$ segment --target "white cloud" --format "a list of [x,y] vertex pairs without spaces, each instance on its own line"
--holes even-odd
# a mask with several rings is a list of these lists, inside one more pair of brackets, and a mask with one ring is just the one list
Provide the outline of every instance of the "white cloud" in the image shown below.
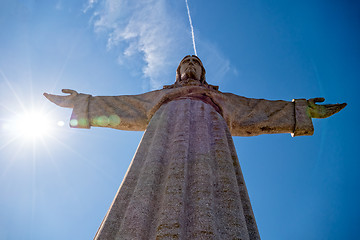
[[[165,0],[141,0],[137,1],[125,0],[107,0],[101,1],[96,4],[95,0],[90,0],[86,12],[92,7],[93,13],[93,18],[92,22],[96,33],[108,35],[107,46],[109,50],[119,48],[122,54],[117,58],[120,64],[130,61],[134,58],[142,57],[142,62],[146,63],[142,69],[144,76],[150,80],[150,89],[158,88],[165,84],[169,84],[169,79],[174,80],[176,66],[179,59],[175,56],[184,55],[181,53],[184,47],[186,27],[184,23],[183,19],[178,19],[173,15],[174,11],[170,9]],[[191,47],[191,43],[188,39],[188,46]]]
[[[193,54],[192,49],[191,31],[188,22],[185,3],[174,3],[164,0],[139,0],[135,1],[131,0],[89,0],[88,5],[84,11],[92,10],[92,16],[91,21],[94,27],[95,32],[99,34],[106,34],[107,38],[107,48],[110,50],[116,50],[121,52],[118,58],[118,62],[125,65],[130,63],[139,67],[139,62],[143,64],[142,68],[142,72],[145,78],[150,80],[150,84],[146,84],[145,88],[156,89],[160,88],[165,84],[169,84],[174,81],[176,68],[180,60],[186,55]],[[203,54],[212,58],[211,62],[221,61],[215,64],[217,67],[221,66],[220,73],[224,74],[229,70],[230,62],[220,54],[218,50],[211,49],[211,52],[216,52],[215,56],[210,54]],[[178,8],[173,6],[177,4]]]
[[88,0],[88,4],[87,5],[84,9],[83,12],[85,13],[90,9],[92,9],[97,2],[97,0]]

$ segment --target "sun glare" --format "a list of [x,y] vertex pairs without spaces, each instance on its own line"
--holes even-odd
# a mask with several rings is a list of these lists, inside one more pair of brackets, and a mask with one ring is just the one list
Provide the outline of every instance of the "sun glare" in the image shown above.
[[17,121],[16,126],[17,124],[17,129],[26,137],[32,137],[34,138],[41,137],[49,133],[51,126],[50,122],[48,118],[44,113],[38,112],[29,112],[20,117]]
[[17,115],[13,121],[9,123],[4,126],[7,130],[11,130],[17,137],[35,140],[38,138],[42,138],[51,134],[53,127],[56,123],[51,119],[49,115],[40,111],[30,111],[22,114]]

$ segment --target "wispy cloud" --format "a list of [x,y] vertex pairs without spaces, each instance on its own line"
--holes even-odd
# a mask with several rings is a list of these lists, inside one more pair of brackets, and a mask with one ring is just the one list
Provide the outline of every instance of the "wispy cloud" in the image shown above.
[[93,8],[95,6],[93,5],[97,3],[97,0],[88,0],[88,2],[86,6],[83,11],[85,13],[89,10]]
[[204,64],[206,68],[207,76],[207,82],[217,85],[221,85],[222,81],[226,78],[233,77],[238,77],[238,71],[234,65],[231,62],[223,53],[216,44],[208,40],[202,39],[199,43],[199,50],[204,54],[201,54],[204,59],[203,60]]
[[173,57],[181,55],[184,45],[186,29],[183,23],[183,19],[176,19],[173,11],[165,0],[141,0],[137,1],[127,0],[105,0],[97,2],[94,0],[90,0],[86,10],[87,12],[91,8],[93,12],[93,18],[92,22],[94,26],[95,32],[100,33],[107,34],[108,38],[107,45],[108,49],[120,48],[121,52],[118,63],[122,64],[140,56],[145,64],[142,69],[144,76],[150,79],[150,89],[159,88],[165,83],[174,78],[174,68],[169,75],[170,69],[179,59]]
[[[139,67],[138,63],[141,62],[143,74],[146,79],[150,79],[149,84],[145,84],[144,88],[157,89],[162,87],[162,85],[171,83],[174,79],[177,65],[183,56],[193,53],[192,49],[191,32],[187,22],[186,8],[185,3],[175,3],[164,0],[89,0],[87,5],[84,11],[92,13],[91,23],[93,24],[95,32],[99,34],[106,34],[107,38],[107,49],[120,51],[118,61],[121,65],[130,63]],[[223,63],[217,62],[216,66],[222,66],[221,72],[228,71],[224,64],[229,65],[228,61],[221,56],[218,60]],[[216,59],[221,54],[216,54]]]

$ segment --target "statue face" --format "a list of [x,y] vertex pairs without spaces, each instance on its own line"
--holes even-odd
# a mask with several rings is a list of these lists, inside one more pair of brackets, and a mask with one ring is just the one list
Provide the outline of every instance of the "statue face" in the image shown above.
[[195,57],[189,56],[181,61],[180,66],[179,73],[180,71],[180,82],[185,81],[193,80],[200,81],[201,79],[202,69],[202,65],[200,61]]

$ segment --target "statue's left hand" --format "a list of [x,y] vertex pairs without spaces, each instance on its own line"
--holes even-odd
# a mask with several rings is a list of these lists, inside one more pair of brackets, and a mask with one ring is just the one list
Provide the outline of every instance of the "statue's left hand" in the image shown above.
[[315,103],[318,102],[323,102],[326,100],[323,98],[312,98],[307,101],[308,103],[308,113],[311,118],[327,118],[343,109],[347,104],[346,103],[338,104],[331,104],[319,105]]
[[78,94],[75,90],[67,89],[62,89],[62,92],[65,93],[69,93],[70,95],[63,96],[59,95],[55,95],[46,93],[44,93],[44,96],[49,100],[59,106],[69,108],[74,108],[74,103],[75,105],[76,98],[78,95]]

